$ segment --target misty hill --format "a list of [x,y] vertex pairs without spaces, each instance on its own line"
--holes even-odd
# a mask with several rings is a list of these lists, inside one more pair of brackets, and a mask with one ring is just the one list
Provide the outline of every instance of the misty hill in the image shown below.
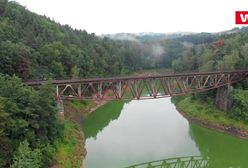
[[148,41],[156,41],[161,40],[172,39],[184,36],[184,35],[195,34],[197,33],[184,32],[170,33],[163,33],[145,32],[141,32],[139,33],[126,33],[108,34],[103,34],[102,37],[106,37],[110,38],[114,40],[119,40],[136,41],[143,41],[141,42]]
[[[62,25],[57,23],[45,16],[41,16],[29,11],[24,7],[15,2],[9,2],[6,0],[0,0],[0,7],[0,122],[0,167],[19,167],[18,161],[23,163],[23,159],[26,160],[35,167],[49,167],[56,148],[54,141],[59,137],[69,137],[58,134],[64,131],[57,120],[57,111],[55,105],[53,92],[46,85],[37,91],[26,86],[24,86],[20,78],[24,79],[73,78],[86,78],[86,77],[123,75],[145,69],[160,68],[171,68],[175,71],[179,72],[194,71],[208,71],[224,69],[248,68],[248,27],[236,28],[231,30],[217,33],[177,34],[146,33],[130,34],[120,34],[115,36],[134,40],[114,40],[109,36],[105,37],[101,37],[88,33],[84,30],[76,30],[67,25]],[[247,91],[241,90],[235,101],[240,109],[234,109],[234,118],[248,122],[248,104],[247,99],[248,95]],[[202,97],[205,104],[213,104],[215,101],[208,101],[214,97],[212,92],[206,94],[197,95]],[[242,83],[238,84],[238,88],[248,88],[247,80]]]
[[204,43],[209,43],[214,41],[223,36],[244,32],[248,32],[248,27],[243,26],[245,27],[239,28],[237,27],[230,30],[223,31],[214,33],[203,32],[199,33],[195,32],[185,32],[165,33],[158,33],[150,32],[130,33],[124,33],[108,34],[104,34],[100,37],[107,37],[114,40],[131,41],[141,42],[152,41],[160,41],[164,40],[173,39],[181,41],[191,42],[195,44]]
[[67,25],[62,25],[53,21],[45,16],[41,16],[29,11],[24,7],[15,2],[5,0],[0,2],[0,73],[12,75],[14,74],[22,78],[29,79],[66,78],[71,78],[114,75],[125,74],[129,72],[139,70],[150,65],[151,59],[142,49],[139,45],[128,42],[121,42],[114,41],[108,38],[101,38],[84,30],[76,30]]
[[[196,47],[203,46],[207,46],[211,47],[213,43],[221,39],[231,39],[237,35],[247,32],[247,27],[240,28],[234,28],[233,30],[217,33],[193,33],[181,32],[169,34],[157,33],[135,33],[137,34],[122,33],[98,37],[94,33],[90,34],[83,30],[76,30],[67,25],[62,25],[53,21],[45,16],[41,16],[29,11],[24,7],[15,2],[9,2],[6,0],[0,2],[0,73],[12,75],[14,74],[25,79],[71,78],[81,78],[97,76],[112,76],[124,74],[144,69],[159,68],[171,68],[174,60],[181,58],[188,52]],[[192,52],[197,54],[199,50]]]

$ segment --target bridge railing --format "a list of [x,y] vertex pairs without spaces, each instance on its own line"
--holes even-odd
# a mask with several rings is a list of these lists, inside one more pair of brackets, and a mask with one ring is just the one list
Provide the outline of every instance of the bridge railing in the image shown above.
[[[244,80],[248,75],[248,70],[241,70],[237,71],[206,72],[196,73],[185,73],[179,74],[157,75],[140,76],[109,78],[80,79],[66,80],[55,80],[51,82],[56,88],[56,98],[68,98],[91,99],[135,99],[158,98],[167,97],[171,96],[184,95],[190,93],[202,92],[208,90],[217,88],[225,85],[232,84],[239,81]],[[26,85],[34,86],[38,86],[42,85],[45,81],[36,81],[34,82],[25,82]],[[144,95],[145,92],[148,95]]]
[[208,168],[209,166],[209,158],[205,157],[197,156],[191,156],[189,157],[180,157],[167,159],[155,161],[144,163],[133,165],[125,168]]

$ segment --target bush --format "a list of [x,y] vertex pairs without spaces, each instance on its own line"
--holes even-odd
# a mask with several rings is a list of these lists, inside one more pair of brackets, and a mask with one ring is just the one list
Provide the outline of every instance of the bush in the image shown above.
[[17,152],[14,156],[14,161],[12,165],[9,167],[14,168],[40,168],[41,166],[41,153],[39,149],[36,149],[32,150],[29,146],[29,142],[28,144],[27,140],[23,140],[25,141],[21,142],[18,148]]
[[[39,149],[40,156],[43,168],[46,164],[46,168],[51,161],[54,150],[51,146],[59,134],[59,130],[60,124],[57,118],[57,109],[55,105],[54,97],[52,87],[48,85],[41,86],[39,90],[35,90],[27,86],[23,86],[22,80],[14,76],[12,77],[6,75],[0,74],[0,145],[0,167],[9,167],[10,164],[13,163],[13,156],[15,156],[15,163],[22,164],[22,157],[28,157],[27,155],[34,152]],[[21,153],[18,148],[25,148],[27,153]],[[15,154],[17,150],[20,153]],[[25,142],[29,142],[28,144]]]
[[236,119],[246,121],[244,122],[248,123],[248,91],[246,90],[235,89],[232,95],[233,99],[233,107],[231,115],[231,117]]
[[208,103],[212,103],[214,101],[216,94],[216,90],[208,90],[210,91],[202,92],[201,92],[193,94],[192,99],[194,100],[198,100]]
[[46,144],[48,145],[41,145],[40,149],[41,151],[42,156],[41,159],[41,167],[49,167],[51,164],[53,160],[53,158],[55,154],[56,150],[54,146],[50,144]]

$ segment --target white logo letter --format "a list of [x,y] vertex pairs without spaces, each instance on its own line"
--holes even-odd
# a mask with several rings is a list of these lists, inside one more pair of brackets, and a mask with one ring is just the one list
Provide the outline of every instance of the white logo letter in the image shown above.
[[248,19],[248,14],[243,15],[245,14],[240,14],[240,15],[242,22],[246,22]]

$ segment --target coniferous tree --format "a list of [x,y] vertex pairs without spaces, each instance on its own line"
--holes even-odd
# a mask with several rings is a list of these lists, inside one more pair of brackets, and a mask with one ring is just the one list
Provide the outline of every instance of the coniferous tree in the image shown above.
[[14,154],[14,159],[13,164],[9,167],[14,168],[40,168],[41,166],[41,153],[39,149],[34,149],[33,151],[29,146],[29,142],[28,144],[27,140],[23,140],[25,141],[21,142],[19,146],[15,155]]

